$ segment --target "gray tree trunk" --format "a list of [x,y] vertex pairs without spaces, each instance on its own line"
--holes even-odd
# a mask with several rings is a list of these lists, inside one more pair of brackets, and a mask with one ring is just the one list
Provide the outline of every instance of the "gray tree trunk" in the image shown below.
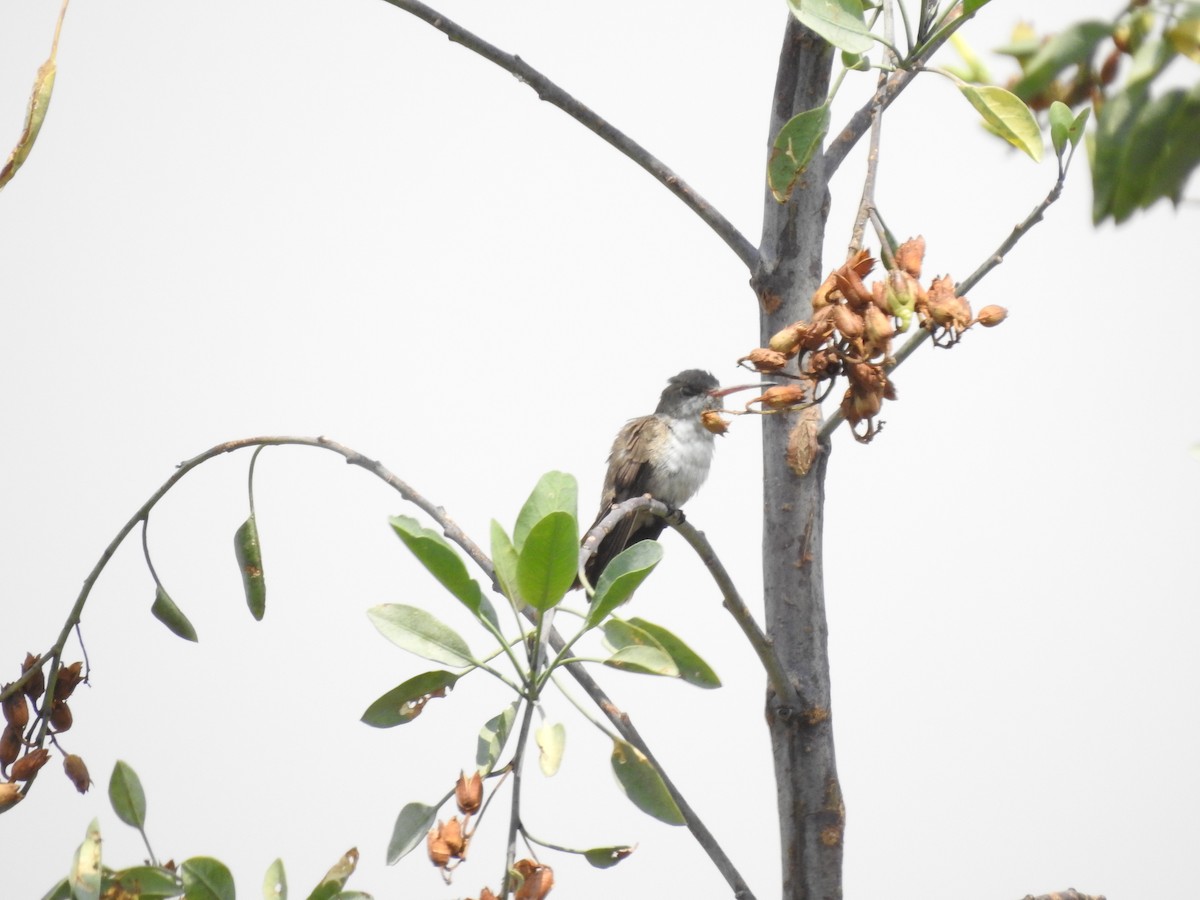
[[[789,432],[798,420],[798,414],[764,416],[764,478],[763,561],[766,629],[784,666],[804,701],[802,709],[787,708],[776,696],[768,696],[767,713],[773,749],[782,842],[783,897],[789,900],[833,900],[840,899],[844,810],[836,769],[830,711],[830,688],[822,565],[823,501],[827,452],[821,452],[808,475],[800,478],[788,467],[785,456]],[[760,252],[761,264],[752,281],[760,300],[762,342],[791,322],[811,317],[810,296],[823,277],[822,247],[829,206],[822,153],[819,149],[787,204],[779,205],[767,191]],[[824,103],[828,89],[834,49],[788,16],[771,113],[769,143],[791,116]]]

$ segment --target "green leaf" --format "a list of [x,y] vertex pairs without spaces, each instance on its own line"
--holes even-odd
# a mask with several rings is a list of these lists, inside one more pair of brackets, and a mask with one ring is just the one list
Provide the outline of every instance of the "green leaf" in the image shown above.
[[263,894],[264,900],[287,900],[287,884],[286,875],[282,859],[276,859],[269,867],[265,874],[263,884]]
[[645,756],[629,743],[614,739],[611,763],[619,785],[634,805],[647,814],[667,824],[674,825],[685,825],[685,819],[671,796],[658,772]]
[[1143,42],[1133,54],[1129,71],[1125,78],[1125,89],[1147,85],[1157,77],[1175,56],[1172,48],[1164,41],[1157,37],[1151,37]]
[[1074,121],[1074,116],[1070,108],[1060,101],[1054,100],[1048,111],[1051,134],[1051,140],[1056,156],[1061,157],[1068,143],[1070,129]]
[[235,900],[235,888],[234,881],[229,869],[221,862],[210,857],[192,857],[182,863],[180,868],[184,889],[184,900]]
[[769,186],[776,201],[785,204],[810,162],[814,153],[828,131],[830,123],[830,108],[827,104],[799,113],[784,125],[775,139],[769,159],[767,173]]
[[542,476],[519,513],[513,532],[513,544],[518,552],[522,551],[526,539],[533,527],[544,518],[554,512],[565,512],[577,519],[577,482],[573,475],[552,470]]
[[247,603],[254,618],[261,621],[265,612],[266,593],[263,575],[261,549],[254,515],[251,515],[237,530],[235,536],[235,555],[241,571]]
[[1178,202],[1189,176],[1200,160],[1200,83],[1189,92],[1177,89],[1166,92],[1138,110],[1128,139],[1129,145],[1123,153],[1112,202],[1112,214],[1117,224],[1127,220],[1137,209],[1144,208],[1165,197]]
[[186,640],[194,642],[198,641],[197,633],[188,619],[162,588],[158,587],[156,591],[156,596],[151,609],[152,615],[166,626],[172,633]]
[[168,869],[151,866],[136,866],[111,874],[109,883],[117,886],[128,895],[136,897],[140,900],[156,900],[175,897],[182,893],[182,887],[176,874]]
[[308,900],[334,900],[342,895],[342,889],[348,879],[355,871],[359,857],[358,849],[351,849],[339,859],[326,874],[319,885],[310,895]]
[[493,519],[491,525],[491,545],[492,559],[497,580],[502,591],[510,600],[519,605],[523,603],[517,585],[516,577],[518,554],[511,540],[501,525]]
[[661,545],[655,541],[640,541],[618,554],[606,567],[597,580],[596,589],[586,619],[587,628],[594,627],[619,606],[627,601],[661,560],[663,553]]
[[987,4],[991,0],[964,0],[963,5],[963,15],[968,17]]
[[1025,66],[1023,76],[1012,89],[1014,93],[1027,101],[1046,90],[1057,76],[1070,66],[1084,64],[1090,58],[1098,44],[1112,33],[1112,26],[1102,21],[1085,21],[1074,24],[1048,40],[1029,60]]
[[1086,124],[1090,115],[1091,107],[1083,107],[1073,121],[1068,132],[1068,136],[1073,147],[1077,147],[1085,132]]
[[476,581],[470,577],[465,564],[458,554],[442,536],[433,530],[422,527],[415,519],[403,516],[396,516],[389,519],[390,524],[405,545],[440,583],[472,612],[477,619],[489,621],[498,630],[498,621],[494,610]]
[[445,696],[446,691],[454,686],[460,675],[443,670],[433,670],[413,677],[383,695],[370,705],[360,720],[371,727],[387,728],[405,724],[419,716],[430,699]]
[[597,868],[604,869],[614,866],[625,859],[634,851],[635,847],[625,845],[609,847],[595,848],[584,851],[584,856],[588,863]]
[[126,824],[139,829],[144,828],[146,813],[146,801],[143,789],[136,772],[125,762],[117,760],[110,778],[108,791],[111,804],[118,818]]
[[709,689],[721,687],[721,683],[717,675],[706,662],[678,637],[663,627],[640,618],[631,618],[627,624],[635,626],[655,639],[660,647],[671,657],[679,671],[680,676],[684,681],[699,687]]
[[627,646],[619,649],[602,663],[609,667],[638,674],[646,674],[667,677],[679,677],[680,673],[674,662],[663,649],[653,646]]
[[28,157],[40,131],[51,99],[56,76],[56,64],[54,52],[37,71],[26,114],[23,130],[17,144],[11,152],[6,163],[0,170],[0,190],[9,182]]
[[423,840],[434,821],[437,813],[437,807],[415,802],[408,804],[401,810],[394,827],[387,853],[387,865],[393,865],[410,852]]
[[452,629],[423,609],[400,604],[381,604],[370,609],[367,616],[383,636],[398,646],[421,657],[450,666],[465,667],[477,665],[465,640]]
[[1178,20],[1170,27],[1165,30],[1164,35],[1175,51],[1189,58],[1194,62],[1200,63],[1200,16],[1193,15]]
[[539,758],[539,765],[544,775],[550,777],[556,774],[560,766],[565,748],[565,726],[560,723],[543,722],[535,733],[535,740],[540,751]]
[[1126,158],[1131,148],[1130,143],[1138,112],[1147,102],[1149,88],[1143,83],[1132,87],[1127,87],[1110,97],[1099,113],[1090,154],[1093,186],[1093,222],[1098,224],[1112,214],[1117,188],[1126,171]]
[[1011,144],[1026,153],[1036,162],[1041,160],[1044,145],[1040,129],[1033,114],[1021,99],[1014,94],[1000,87],[959,84],[959,90],[975,108],[993,130]]
[[578,572],[579,540],[578,524],[573,514],[563,511],[555,511],[542,518],[530,530],[519,553],[516,573],[518,588],[523,599],[541,612],[549,609],[559,602],[574,583]]
[[515,701],[500,713],[488,721],[480,730],[477,743],[476,764],[481,775],[490,774],[498,761],[516,718],[521,701]]
[[862,53],[872,49],[874,41],[863,20],[863,6],[861,0],[788,0],[789,8],[796,19],[837,48],[852,53]]
[[98,819],[93,819],[88,827],[85,839],[76,850],[68,880],[69,880],[73,900],[99,900],[101,885],[101,838]]

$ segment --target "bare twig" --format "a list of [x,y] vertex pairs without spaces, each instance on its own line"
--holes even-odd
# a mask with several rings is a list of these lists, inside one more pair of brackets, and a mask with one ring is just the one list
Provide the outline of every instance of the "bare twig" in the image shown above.
[[384,0],[390,4],[408,12],[445,34],[453,42],[458,43],[502,68],[533,89],[541,100],[551,103],[589,129],[648,172],[693,211],[728,245],[752,273],[758,267],[758,251],[728,220],[671,169],[636,142],[519,57],[503,51],[467,30],[418,0]]
[[[965,295],[999,264],[1025,234],[1035,225],[1043,220],[1046,210],[1059,199],[1065,182],[1066,172],[1065,167],[1059,174],[1054,186],[1046,196],[997,248],[969,277],[955,285],[955,293],[959,296]],[[930,337],[931,331],[918,327],[914,334],[894,355],[891,364],[886,368],[889,372],[901,365],[916,349]],[[833,432],[844,420],[844,416],[839,409],[832,414],[822,427],[818,437],[819,442],[825,442]]]
[[[537,699],[532,697],[526,705],[511,767],[513,786],[506,854],[505,872],[501,884],[500,899],[505,900],[510,894],[511,875],[515,861],[517,833],[522,830],[520,815],[520,796],[523,764],[529,731]],[[530,686],[535,685],[535,671],[530,674]]]

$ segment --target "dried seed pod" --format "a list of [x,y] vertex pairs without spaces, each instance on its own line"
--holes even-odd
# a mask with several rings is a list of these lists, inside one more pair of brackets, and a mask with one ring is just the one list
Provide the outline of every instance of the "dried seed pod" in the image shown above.
[[0,783],[0,814],[13,806],[21,800],[20,786],[13,782],[8,782],[4,783]]
[[17,692],[5,698],[2,705],[3,709],[3,716],[6,722],[15,726],[19,729],[23,729],[29,722],[29,709],[25,694]]
[[701,423],[706,430],[717,435],[723,435],[728,432],[729,422],[716,410],[706,410],[701,415]]
[[901,269],[914,278],[920,279],[922,266],[926,245],[924,237],[919,235],[903,242],[897,249],[895,256],[896,265]]
[[761,395],[747,402],[747,409],[754,403],[761,403],[763,408],[774,409],[785,409],[804,402],[806,397],[806,390],[800,385],[778,385],[770,388]]
[[836,328],[844,339],[853,340],[862,336],[865,325],[863,318],[848,306],[844,305],[839,305],[834,308],[833,319]]
[[462,858],[466,847],[466,842],[463,836],[461,825],[457,817],[451,817],[445,824],[440,826],[439,834],[441,839],[447,846],[452,856]]
[[54,700],[65,700],[69,698],[81,680],[82,662],[76,662],[70,665],[60,667],[55,685],[54,694]]
[[53,704],[50,716],[50,724],[54,731],[59,733],[67,731],[72,727],[73,721],[73,716],[70,709],[65,701],[60,701],[56,700]]
[[13,763],[20,754],[23,744],[21,733],[21,729],[11,724],[7,724],[0,735],[0,767],[6,767]]
[[865,278],[874,268],[876,261],[865,248],[860,250],[848,260],[845,266],[856,273],[861,278]]
[[[24,692],[28,698],[36,702],[41,697],[45,690],[45,681],[44,672],[40,666],[37,670],[24,684]],[[36,665],[37,659],[32,653],[28,653],[22,666],[23,675]]]
[[1008,312],[1006,308],[996,305],[988,305],[981,309],[976,317],[976,321],[985,327],[993,327],[1001,323],[1006,319]]
[[865,315],[864,332],[870,347],[881,353],[886,353],[886,349],[895,333],[895,327],[892,317],[881,312],[876,305],[872,305],[867,310]]
[[789,358],[785,353],[768,348],[756,348],[748,354],[737,361],[739,365],[745,362],[749,361],[756,371],[768,373],[777,371],[784,368]]
[[871,303],[871,292],[865,285],[857,273],[852,268],[844,267],[835,273],[837,285],[849,306],[856,311],[862,311],[867,304]]
[[836,294],[836,280],[835,273],[830,273],[813,294],[811,300],[811,307],[815,311],[827,306],[836,301],[836,297],[831,297],[831,294]]
[[768,349],[782,354],[786,358],[791,358],[797,354],[806,324],[805,322],[796,322],[782,329],[772,336],[768,342]]
[[11,769],[11,777],[13,781],[26,781],[33,777],[45,764],[49,760],[50,750],[41,748],[29,752],[14,763]]
[[515,864],[514,868],[523,880],[521,885],[515,893],[515,900],[543,900],[550,891],[553,885],[553,873],[549,866],[540,865],[529,859],[522,859]]
[[67,776],[79,793],[86,793],[92,783],[86,766],[82,758],[74,754],[68,754],[64,760],[64,770]]
[[[455,792],[456,800],[459,810],[465,815],[471,815],[479,810],[482,800],[482,780],[478,771],[474,771],[469,778],[464,773],[460,772],[460,777],[456,784]],[[716,411],[706,411],[705,416],[709,412]]]
[[451,858],[450,848],[440,836],[441,828],[441,822],[438,826],[430,830],[427,835],[427,852],[432,863],[439,868],[445,867]]

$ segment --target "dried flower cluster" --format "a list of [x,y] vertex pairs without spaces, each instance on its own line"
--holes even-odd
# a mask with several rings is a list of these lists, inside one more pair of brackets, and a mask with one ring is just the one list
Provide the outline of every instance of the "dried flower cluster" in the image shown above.
[[[894,266],[869,286],[863,281],[875,267],[875,260],[862,249],[829,275],[812,295],[812,319],[793,323],[772,336],[767,347],[756,348],[737,362],[758,372],[798,377],[800,384],[774,386],[748,403],[747,410],[756,402],[764,413],[801,409],[824,400],[841,375],[849,382],[839,407],[859,441],[868,442],[880,429],[876,421],[884,400],[896,400],[896,391],[886,372],[893,366],[892,341],[896,334],[906,331],[915,315],[920,326],[930,331],[937,347],[952,347],[975,322],[990,327],[1003,321],[1007,311],[997,306],[986,307],[974,318],[967,299],[956,294],[952,277],[935,278],[927,289],[919,282],[925,249],[923,237],[909,239],[896,250]],[[799,377],[783,371],[790,361],[799,356]],[[865,431],[856,427],[865,422]]]
[[[518,883],[514,895],[515,900],[543,900],[552,889],[554,881],[552,868],[527,858],[514,863],[513,872],[517,877]],[[499,900],[496,894],[484,886],[477,900]]]
[[[38,659],[27,653],[20,672],[25,679],[20,691],[14,691],[5,697],[1,705],[5,724],[0,736],[0,775],[9,780],[0,784],[0,813],[16,804],[23,796],[19,782],[29,782],[50,759],[49,749],[33,747],[30,740],[42,719],[46,717],[54,735],[70,730],[74,718],[67,702],[82,678],[82,661],[59,668],[50,704],[38,705],[46,690],[45,678]],[[64,772],[80,793],[87,792],[91,782],[86,766],[79,756],[70,753],[64,759]],[[31,718],[30,706],[35,714]]]
[[455,787],[456,804],[463,817],[461,822],[456,815],[444,822],[440,821],[427,833],[427,850],[430,861],[441,871],[446,882],[450,882],[450,874],[466,857],[467,848],[474,831],[470,826],[470,817],[479,811],[482,803],[482,779],[477,771],[468,776],[461,772]]

